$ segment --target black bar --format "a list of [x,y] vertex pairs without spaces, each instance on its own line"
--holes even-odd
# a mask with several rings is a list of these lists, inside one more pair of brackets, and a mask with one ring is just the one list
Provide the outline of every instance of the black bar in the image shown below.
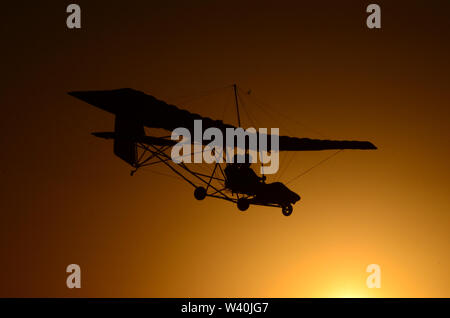
[[[307,299],[291,298],[13,298],[9,299],[0,299],[0,308],[4,310],[8,307],[15,313],[23,311],[35,313],[41,311],[47,313],[59,313],[62,318],[67,312],[91,314],[95,312],[101,313],[103,318],[107,313],[122,314],[129,318],[131,314],[138,314],[143,317],[154,317],[157,313],[168,317],[173,315],[182,316],[190,316],[194,315],[208,317],[243,315],[250,317],[262,317],[275,315],[281,317],[288,314],[300,317],[314,317],[318,314],[332,312],[333,316],[337,312],[349,313],[355,309],[360,313],[359,317],[363,317],[369,314],[379,314],[388,317],[392,309],[401,310],[404,315],[406,311],[413,310],[417,315],[417,310],[425,310],[429,314],[431,310],[439,310],[445,316],[443,309],[449,309],[450,299],[446,298],[439,299],[431,298],[404,299],[394,298],[347,298],[343,299],[333,298],[326,299],[318,298]],[[212,305],[214,309],[211,314]]]

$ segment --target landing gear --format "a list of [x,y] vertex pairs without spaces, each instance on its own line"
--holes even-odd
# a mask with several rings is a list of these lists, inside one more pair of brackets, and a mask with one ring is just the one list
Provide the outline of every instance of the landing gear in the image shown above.
[[206,195],[206,193],[207,193],[205,188],[203,187],[197,187],[194,192],[194,196],[197,200],[201,200],[205,199]]
[[244,198],[240,198],[239,200],[238,198],[237,205],[239,210],[241,211],[245,211],[249,208],[250,204],[248,200],[249,199]]
[[282,206],[282,211],[283,215],[288,216],[290,216],[292,214],[293,208],[291,204],[286,205]]

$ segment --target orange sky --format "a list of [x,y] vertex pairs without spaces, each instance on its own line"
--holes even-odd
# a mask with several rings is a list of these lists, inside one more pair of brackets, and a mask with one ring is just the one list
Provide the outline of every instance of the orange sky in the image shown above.
[[[65,25],[65,2],[38,1],[31,4],[14,3],[2,6],[2,57],[0,136],[1,150],[0,220],[1,246],[0,296],[127,297],[449,297],[450,185],[448,162],[450,139],[449,117],[450,31],[448,2],[402,1],[378,1],[382,9],[382,30],[367,30],[365,23],[367,1],[322,1],[314,5],[303,5],[296,1],[190,1],[94,1],[78,1],[82,9],[82,30],[68,30]],[[277,208],[252,207],[243,214],[232,204],[212,199],[196,201],[188,184],[143,170],[131,178],[128,165],[112,155],[112,143],[92,137],[89,132],[112,130],[113,116],[66,95],[67,91],[132,87],[172,103],[234,82],[292,121],[281,121],[257,113],[258,108],[247,108],[263,127],[280,127],[280,133],[302,137],[370,140],[380,148],[376,151],[345,151],[288,186],[303,197],[290,217],[284,217]],[[217,95],[177,106],[219,119],[226,100],[231,102],[224,119],[235,125],[233,104],[224,90]],[[297,153],[279,181],[287,181],[331,153]],[[65,267],[73,262],[82,266],[82,289],[67,290]],[[382,273],[382,289],[368,289],[365,284],[367,264],[380,264]],[[281,170],[289,157],[281,157]]]

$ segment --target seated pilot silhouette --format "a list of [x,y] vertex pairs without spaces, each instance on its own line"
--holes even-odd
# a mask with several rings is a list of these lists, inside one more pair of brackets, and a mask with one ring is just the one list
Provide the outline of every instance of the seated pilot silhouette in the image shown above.
[[[234,192],[247,194],[252,195],[256,194],[259,187],[265,181],[265,177],[260,177],[250,168],[251,162],[251,158],[249,154],[244,155],[246,156],[234,155],[232,163],[228,163],[224,171],[226,176],[226,187]],[[240,163],[238,159],[242,159],[240,160],[245,162]]]
[[243,163],[238,162],[239,155],[235,155],[232,163],[228,163],[224,171],[226,176],[226,187],[234,193],[239,193],[256,196],[260,202],[271,201],[271,202],[276,201],[282,204],[287,204],[294,203],[300,199],[300,196],[289,189],[283,184],[279,182],[269,183],[265,183],[266,177],[259,177],[251,168],[251,157],[247,153],[242,161]]

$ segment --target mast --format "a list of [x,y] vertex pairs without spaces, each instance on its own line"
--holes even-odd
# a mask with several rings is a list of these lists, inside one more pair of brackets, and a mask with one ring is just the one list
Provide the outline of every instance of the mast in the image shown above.
[[233,85],[235,100],[237,114],[238,124],[239,128],[241,125],[239,109],[238,99],[237,90],[237,86],[238,85],[234,84]]

